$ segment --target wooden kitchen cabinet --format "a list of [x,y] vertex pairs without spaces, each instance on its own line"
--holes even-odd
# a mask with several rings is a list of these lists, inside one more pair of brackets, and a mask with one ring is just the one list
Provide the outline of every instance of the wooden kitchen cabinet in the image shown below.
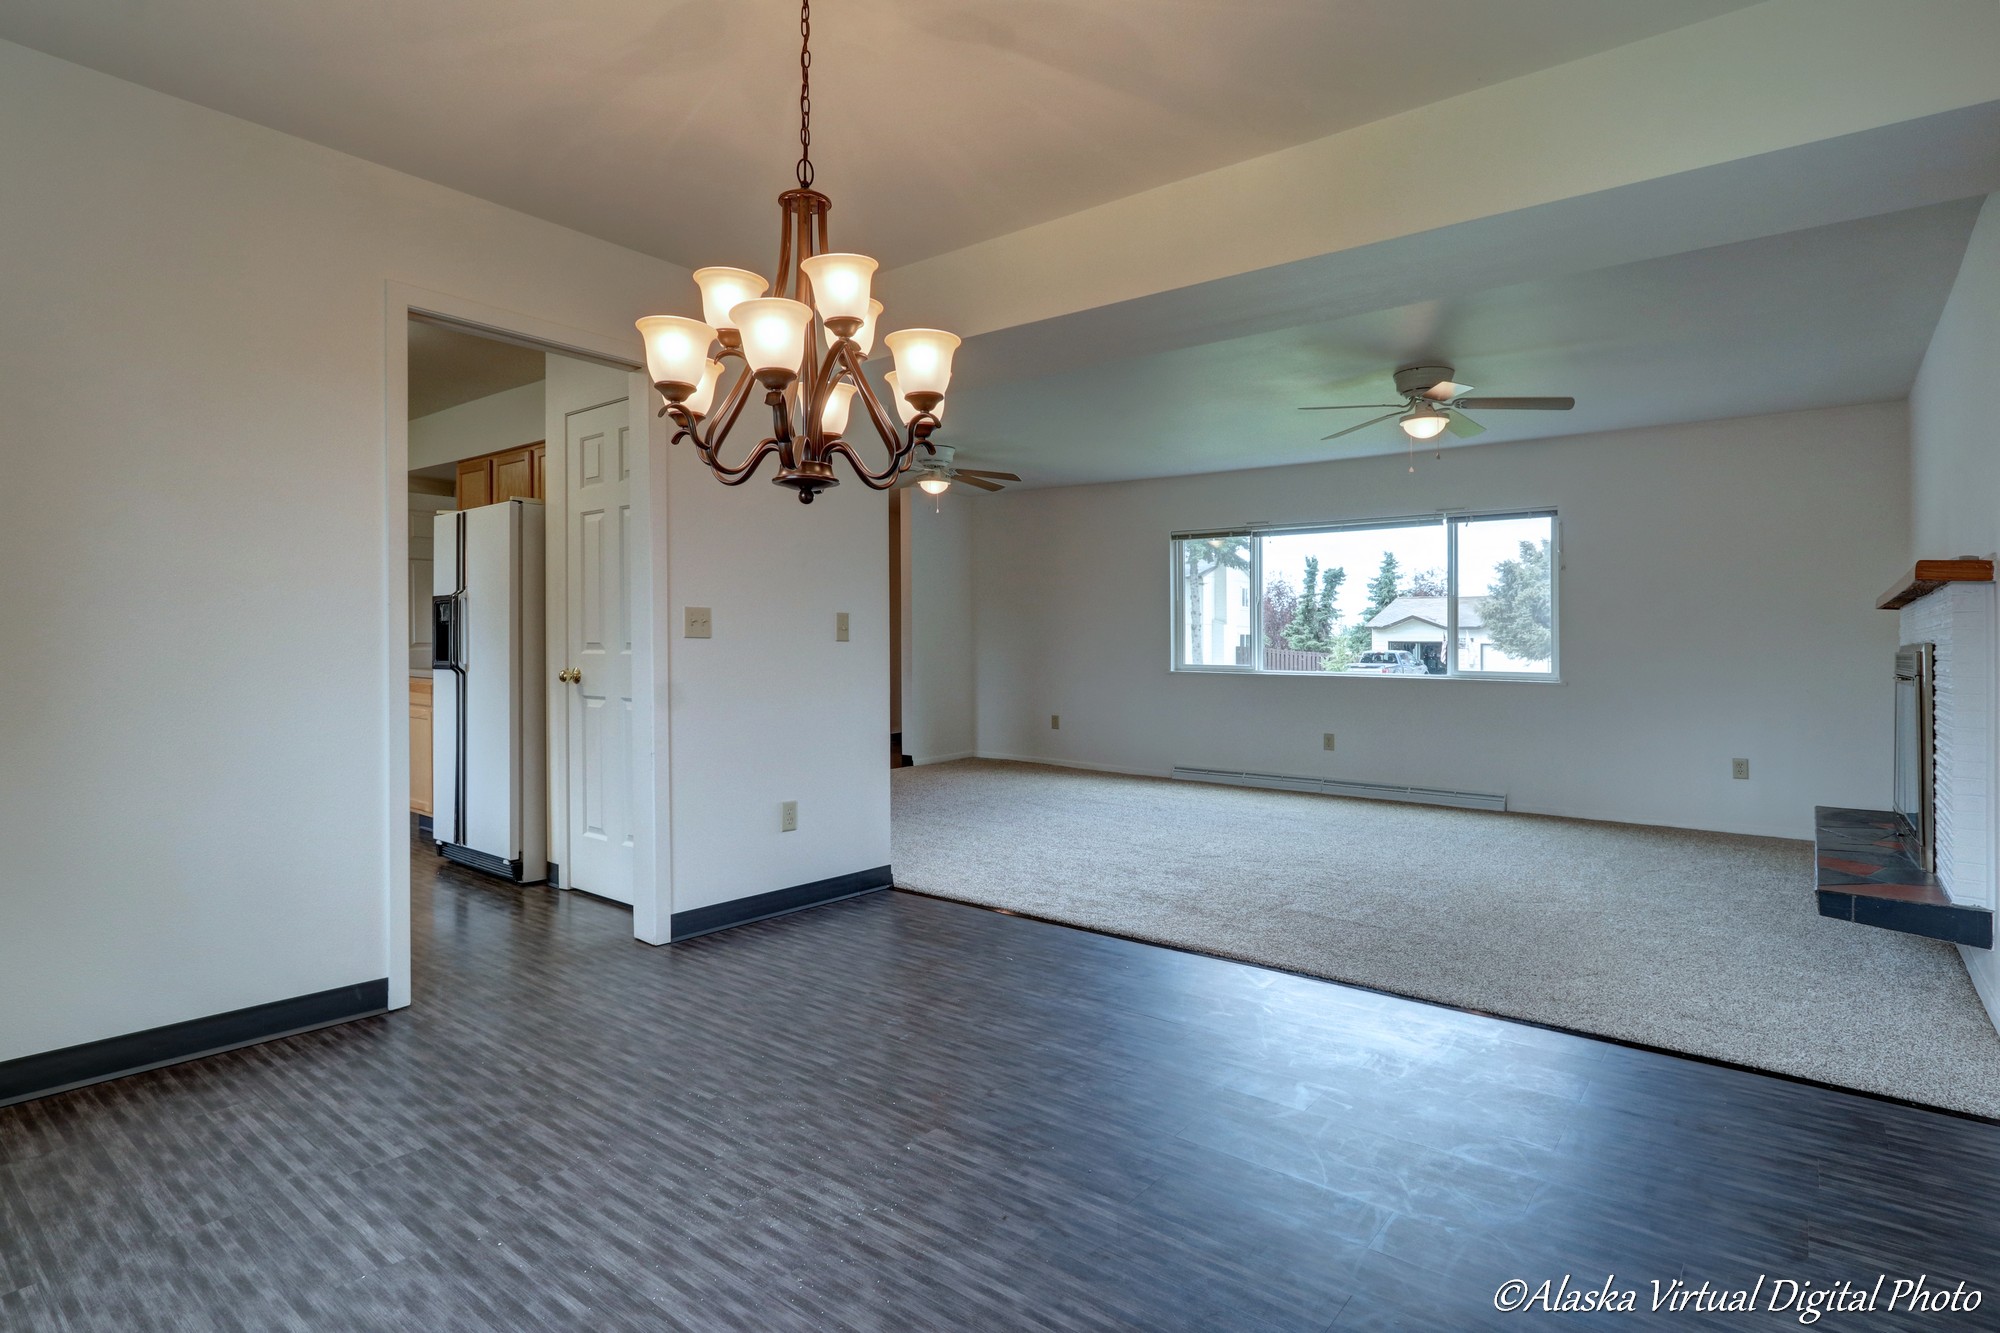
[[491,497],[494,504],[514,498],[540,499],[537,488],[532,447],[525,447],[494,455],[492,461]]
[[433,733],[433,680],[414,676],[410,680],[410,745],[411,811],[423,815],[432,815],[433,773],[432,737]]
[[493,474],[492,457],[463,460],[458,464],[456,476],[456,507],[463,510],[493,503]]
[[457,464],[455,497],[457,509],[470,509],[515,498],[543,501],[546,497],[546,442],[536,443],[462,461]]

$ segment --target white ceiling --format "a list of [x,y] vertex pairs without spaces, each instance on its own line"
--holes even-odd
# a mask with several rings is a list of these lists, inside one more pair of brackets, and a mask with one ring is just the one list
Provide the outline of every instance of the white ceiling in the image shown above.
[[[835,243],[897,265],[1728,12],[1743,0],[1095,0],[848,0],[821,6],[813,33],[817,183],[835,198]],[[690,266],[713,262],[768,269],[775,240],[774,196],[789,185],[796,147],[796,10],[789,0],[455,0],[348,0],[318,5],[247,0],[0,0],[0,36]]]
[[496,393],[543,380],[546,375],[546,354],[542,351],[498,341],[422,320],[412,320],[409,327],[408,416],[412,420]]
[[1327,444],[1320,437],[1376,413],[1299,412],[1307,404],[1394,401],[1391,371],[1403,364],[1450,364],[1460,380],[1493,395],[1573,395],[1578,407],[1569,413],[1473,413],[1488,430],[1478,444],[1902,398],[1907,394],[1958,268],[1980,202],[1974,198],[1656,259],[1401,306],[1330,322],[1091,365],[1064,374],[953,389],[947,432],[964,465],[1017,471],[1032,486],[1198,473],[1401,452],[1408,442],[1392,421]]

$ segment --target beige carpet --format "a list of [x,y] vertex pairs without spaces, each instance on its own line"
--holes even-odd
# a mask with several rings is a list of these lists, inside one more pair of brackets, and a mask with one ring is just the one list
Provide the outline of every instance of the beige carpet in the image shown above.
[[896,883],[914,890],[1520,1018],[2000,1117],[2000,1044],[1952,946],[1817,916],[1810,843],[1232,788],[984,760],[896,770],[893,835]]

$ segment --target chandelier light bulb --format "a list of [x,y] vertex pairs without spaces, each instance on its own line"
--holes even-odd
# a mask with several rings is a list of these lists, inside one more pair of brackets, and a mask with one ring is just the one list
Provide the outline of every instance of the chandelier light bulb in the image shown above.
[[635,322],[645,342],[649,374],[669,401],[682,402],[697,390],[708,360],[708,351],[716,336],[715,329],[704,322],[684,317],[650,316]]
[[752,372],[768,387],[781,387],[795,377],[804,357],[806,333],[814,315],[810,306],[792,299],[767,297],[741,301],[732,311],[741,337],[743,354]]
[[[877,325],[884,308],[882,301],[871,299],[868,303],[868,311],[860,327],[851,337],[861,358],[866,359],[872,351],[876,337]],[[823,335],[829,349],[835,344],[838,335],[832,329],[824,329]]]
[[869,316],[871,282],[878,262],[864,255],[844,253],[822,253],[802,259],[799,265],[811,281],[813,302],[821,319],[838,332],[858,328]]
[[[884,377],[902,423],[907,426],[921,413],[912,405],[902,396],[899,386],[899,375],[894,371],[889,371]],[[946,403],[940,400],[930,413],[942,426]]]
[[704,311],[704,320],[718,330],[736,330],[739,326],[732,316],[735,306],[745,301],[763,296],[770,284],[757,273],[726,267],[707,267],[695,271],[692,275],[701,292]]
[[1449,418],[1437,409],[1427,405],[1414,408],[1399,419],[1400,428],[1413,440],[1429,440],[1440,434],[1447,426]]
[[710,412],[724,365],[718,360],[710,359],[705,362],[702,376],[695,390],[683,404],[687,410],[697,416],[703,416]]
[[938,475],[931,475],[921,478],[917,483],[920,489],[929,495],[936,496],[940,495],[947,491],[951,484],[949,478]]
[[957,336],[942,330],[917,328],[901,330],[888,334],[884,340],[893,356],[902,394],[910,398],[919,408],[929,409],[942,398],[950,381],[953,355],[961,340]]
[[822,433],[829,439],[842,435],[846,428],[851,408],[851,402],[857,387],[849,383],[838,383],[831,386],[821,414]]

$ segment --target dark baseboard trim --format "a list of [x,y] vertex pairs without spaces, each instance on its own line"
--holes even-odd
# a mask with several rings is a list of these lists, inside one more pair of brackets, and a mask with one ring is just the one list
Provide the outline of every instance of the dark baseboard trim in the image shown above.
[[670,941],[675,943],[720,930],[891,887],[893,879],[890,866],[883,866],[682,912],[673,913],[670,920]]
[[425,841],[433,841],[433,818],[429,815],[412,812],[413,833],[419,839]]
[[388,981],[379,979],[1,1062],[0,1067],[0,1107],[82,1086],[387,1011]]

